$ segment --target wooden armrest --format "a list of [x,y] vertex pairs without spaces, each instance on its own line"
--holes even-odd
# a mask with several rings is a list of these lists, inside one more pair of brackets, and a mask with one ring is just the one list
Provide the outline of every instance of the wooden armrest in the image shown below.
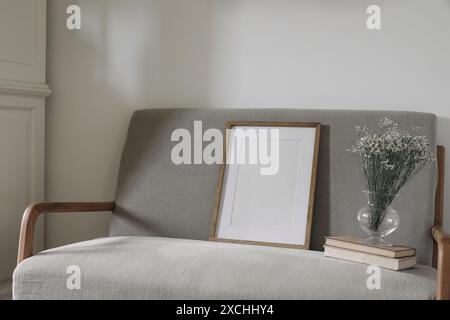
[[444,191],[445,169],[445,147],[440,144],[437,148],[437,160],[438,176],[436,193],[435,198],[435,224],[431,230],[432,237],[436,241],[433,245],[433,267],[437,268],[436,298],[440,300],[450,300],[450,235],[446,234],[443,229],[444,209]]
[[432,235],[434,240],[439,244],[439,242],[446,242],[450,241],[450,234],[446,234],[444,230],[443,229],[442,225],[434,225],[432,229]]
[[435,225],[432,229],[432,235],[438,246],[437,253],[437,289],[436,298],[440,300],[450,300],[450,235],[445,233],[441,225]]
[[100,212],[113,211],[115,206],[114,202],[84,203],[65,203],[49,202],[47,203],[39,203],[31,205],[25,210],[22,220],[21,225],[17,262],[18,264],[27,258],[33,255],[34,234],[37,218],[43,213],[61,213],[92,212]]

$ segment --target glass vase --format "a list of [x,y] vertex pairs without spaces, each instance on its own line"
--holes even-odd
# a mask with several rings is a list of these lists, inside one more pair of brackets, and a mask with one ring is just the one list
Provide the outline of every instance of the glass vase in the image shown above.
[[364,243],[372,245],[393,246],[383,238],[396,230],[400,222],[400,218],[396,210],[392,207],[392,203],[397,195],[365,191],[369,202],[359,210],[357,215],[358,223],[363,230],[367,233],[369,237],[360,241]]

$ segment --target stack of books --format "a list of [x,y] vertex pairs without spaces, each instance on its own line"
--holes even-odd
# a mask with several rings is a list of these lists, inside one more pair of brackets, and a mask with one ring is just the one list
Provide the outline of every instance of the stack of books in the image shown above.
[[373,265],[393,270],[400,270],[412,268],[417,264],[416,251],[414,248],[402,246],[379,246],[362,243],[359,238],[343,236],[341,237],[326,237],[324,256],[356,262],[369,265]]

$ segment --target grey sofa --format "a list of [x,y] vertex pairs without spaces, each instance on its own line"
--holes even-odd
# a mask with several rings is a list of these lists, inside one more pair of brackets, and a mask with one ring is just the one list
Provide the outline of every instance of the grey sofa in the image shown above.
[[[401,217],[400,227],[389,240],[416,247],[420,265],[413,269],[400,272],[381,270],[381,289],[369,290],[366,285],[368,274],[364,265],[324,257],[321,251],[326,235],[363,235],[356,223],[355,214],[364,203],[363,184],[356,160],[345,151],[354,141],[353,125],[375,126],[382,117],[390,117],[403,126],[421,126],[432,147],[436,147],[436,116],[426,113],[402,112],[283,109],[220,109],[210,110],[174,109],[151,109],[134,112],[123,152],[115,201],[110,203],[66,203],[40,204],[29,207],[24,215],[19,252],[19,263],[13,275],[13,299],[436,299],[436,269],[432,267],[433,240],[429,232],[434,223],[434,201],[436,189],[436,165],[429,166],[403,189],[396,204]],[[322,123],[317,186],[312,227],[311,251],[213,242],[208,241],[219,167],[215,165],[174,165],[169,157],[174,144],[170,140],[171,132],[177,128],[192,129],[194,120],[203,120],[203,128],[224,128],[229,120],[310,121]],[[32,255],[32,231],[36,217],[43,212],[76,212],[81,211],[112,211],[109,237],[73,244]],[[67,268],[71,265],[79,266],[81,271],[81,289],[67,289]]]

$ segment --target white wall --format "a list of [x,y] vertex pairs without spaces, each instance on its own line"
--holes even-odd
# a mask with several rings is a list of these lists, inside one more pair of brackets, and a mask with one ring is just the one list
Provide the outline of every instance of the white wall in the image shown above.
[[[49,0],[48,65],[49,82],[54,92],[47,105],[47,200],[108,200],[113,198],[118,164],[127,124],[133,109],[141,107],[179,106],[188,107],[304,107],[411,110],[433,112],[439,116],[439,142],[450,147],[450,5],[448,0],[379,0],[375,1],[349,0],[296,0],[77,0],[83,10],[82,31],[69,31],[64,28],[65,8],[74,1]],[[47,245],[51,246],[104,234],[107,218],[73,217],[51,217],[47,222]],[[366,7],[377,3],[382,9],[382,31],[369,31],[366,27]],[[446,192],[448,209],[450,192]]]
[[[57,0],[48,2],[48,79],[54,89],[47,106],[46,199],[50,201],[111,201],[114,197],[117,171],[128,122],[133,109],[158,105],[160,54],[159,7],[156,1],[137,0],[133,1],[117,0],[88,0],[82,1]],[[46,219],[46,244],[50,247],[103,235],[107,232],[108,214],[54,215]],[[79,2],[82,9],[82,31],[69,31],[66,27],[66,6]]]
[[[11,297],[11,286],[12,274],[17,262],[17,253],[21,220],[23,211],[29,203],[42,201],[44,197],[44,145],[45,141],[44,124],[45,98],[49,92],[45,77],[46,0],[0,0],[0,7],[0,299]],[[36,228],[35,243],[36,248],[42,250],[43,244],[43,224],[41,218]]]

